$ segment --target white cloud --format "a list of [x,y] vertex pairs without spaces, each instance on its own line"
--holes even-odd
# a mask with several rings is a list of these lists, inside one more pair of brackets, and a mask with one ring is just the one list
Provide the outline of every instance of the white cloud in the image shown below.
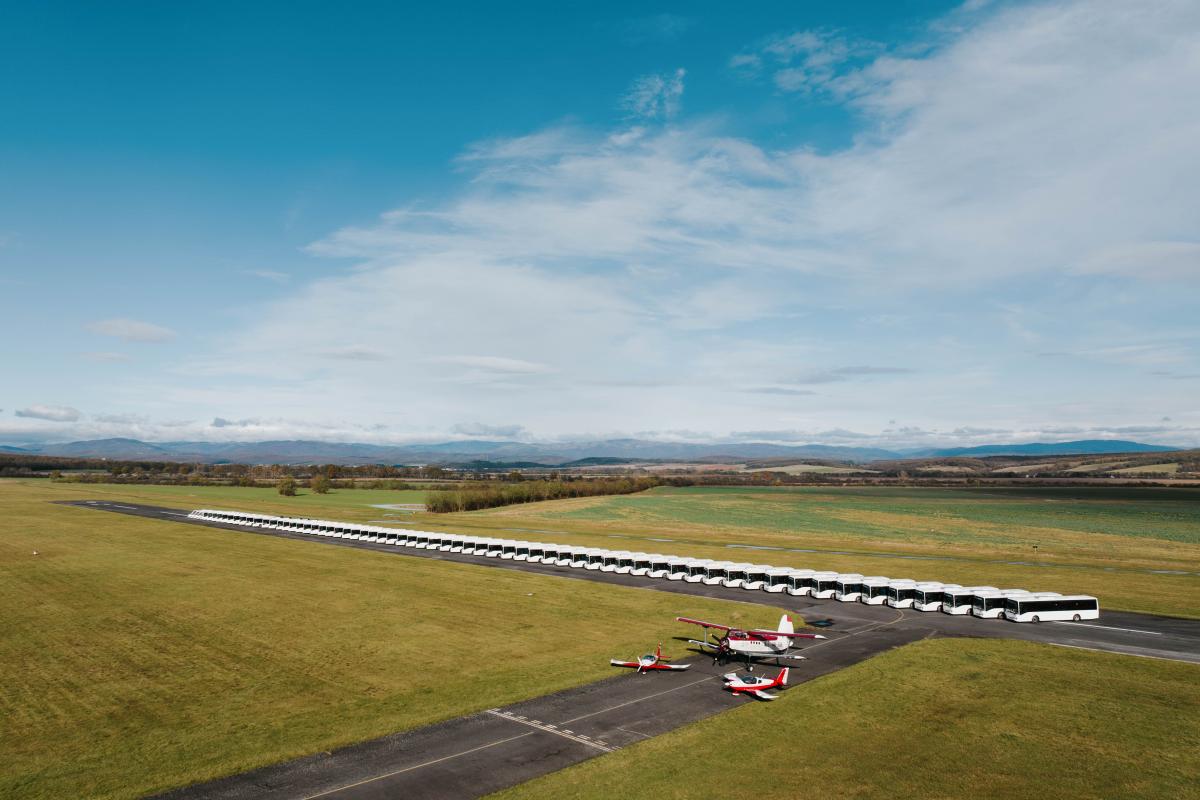
[[254,270],[246,270],[245,274],[280,284],[284,284],[288,283],[292,280],[292,276],[288,273],[273,270],[258,269]]
[[1091,253],[1075,268],[1082,273],[1110,274],[1132,274],[1155,278],[1182,278],[1200,276],[1200,243],[1180,241],[1146,241],[1122,245],[1118,244]]
[[827,91],[836,96],[844,96],[862,88],[862,82],[851,67],[862,63],[864,59],[880,53],[882,49],[878,44],[865,41],[853,41],[832,30],[802,30],[786,34],[769,37],[750,50],[737,54],[730,59],[729,66],[748,77],[755,77],[767,69],[775,86],[784,92],[802,92],[806,94]]
[[132,360],[128,354],[118,352],[107,351],[87,352],[82,354],[86,359],[100,363],[115,363],[128,362]]
[[468,355],[454,355],[438,357],[430,360],[436,363],[450,364],[475,368],[491,372],[516,375],[544,373],[552,370],[548,365],[520,359],[492,356]]
[[15,416],[23,418],[35,419],[61,423],[78,421],[82,416],[80,411],[71,407],[61,406],[33,405],[28,407],[14,411]]
[[121,414],[99,414],[93,415],[92,419],[96,422],[105,424],[120,425],[134,425],[145,426],[150,424],[150,419],[145,415],[139,414],[123,413]]
[[518,439],[530,433],[520,424],[498,425],[491,425],[480,423],[461,423],[455,425],[451,430],[456,434],[472,437],[485,437],[507,439]]
[[154,324],[141,321],[123,318],[113,318],[94,322],[87,326],[89,330],[97,334],[116,338],[131,342],[150,343],[166,342],[176,337],[176,333],[170,329]]
[[645,119],[670,119],[678,113],[684,89],[684,79],[686,72],[682,67],[669,74],[652,74],[639,77],[623,99],[623,106],[632,116]]
[[793,378],[788,382],[802,385],[834,383],[856,379],[883,376],[907,375],[916,372],[909,368],[880,366],[847,366],[835,368],[808,372]]
[[381,349],[363,345],[346,345],[322,348],[316,351],[317,355],[326,358],[347,361],[384,361],[389,359],[389,355]]

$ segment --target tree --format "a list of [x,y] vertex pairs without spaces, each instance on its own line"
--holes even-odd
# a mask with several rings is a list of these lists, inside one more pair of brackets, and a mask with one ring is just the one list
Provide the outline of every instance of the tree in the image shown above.
[[312,477],[308,483],[313,492],[320,494],[325,494],[329,492],[331,488],[331,482],[328,476],[324,474],[319,474]]
[[280,495],[287,496],[296,496],[297,493],[295,480],[290,476],[286,476],[279,481],[278,486],[278,491]]

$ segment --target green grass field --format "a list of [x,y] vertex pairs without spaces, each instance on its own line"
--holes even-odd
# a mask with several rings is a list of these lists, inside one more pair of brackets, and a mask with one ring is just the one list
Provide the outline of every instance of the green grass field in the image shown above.
[[1091,594],[1101,598],[1102,607],[1200,618],[1200,490],[1159,488],[982,488],[960,489],[869,487],[662,487],[642,494],[535,503],[462,514],[411,514],[372,507],[383,504],[421,502],[422,492],[347,490],[285,498],[268,489],[57,484],[29,480],[4,482],[47,497],[120,499],[190,508],[205,506],[388,524],[603,547],[612,547],[949,582]]
[[498,800],[598,800],[620,797],[678,800],[723,795],[775,799],[814,797],[850,800],[955,798],[1068,800],[1126,798],[1177,800],[1200,797],[1200,669],[1193,665],[1083,652],[1021,642],[930,640],[906,647],[784,692],[774,703],[755,703],[493,796]]
[[[611,674],[607,658],[639,653],[662,638],[674,614],[706,615],[768,625],[777,611],[756,607],[237,533],[49,504],[50,499],[105,495],[102,487],[70,487],[0,480],[0,798],[130,798],[565,688]],[[139,499],[187,505],[176,492],[138,490]],[[229,504],[254,508],[256,495],[238,496]],[[190,490],[210,500],[221,491]]]
[[442,515],[431,521],[438,527],[554,541],[891,576],[1097,595],[1103,607],[1200,617],[1200,490],[1155,488],[950,489],[870,487],[789,488],[733,487],[662,488],[638,495],[589,498],[502,508],[468,514]]

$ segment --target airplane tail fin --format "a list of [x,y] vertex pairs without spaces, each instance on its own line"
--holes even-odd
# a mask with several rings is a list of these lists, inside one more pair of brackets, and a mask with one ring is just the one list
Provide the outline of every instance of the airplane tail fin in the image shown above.
[[787,686],[790,668],[783,668],[776,680],[776,684],[779,686]]
[[660,661],[662,657],[661,654],[661,644],[660,642],[656,648],[656,656]]
[[794,633],[794,627],[789,614],[784,614],[780,620],[777,630],[782,633]]

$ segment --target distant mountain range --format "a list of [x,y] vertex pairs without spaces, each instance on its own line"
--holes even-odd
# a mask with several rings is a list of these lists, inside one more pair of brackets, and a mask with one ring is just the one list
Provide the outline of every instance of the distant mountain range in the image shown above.
[[863,462],[903,458],[1074,455],[1171,451],[1179,448],[1115,440],[1098,440],[897,451],[876,448],[844,447],[814,444],[784,445],[765,443],[698,444],[629,439],[542,443],[473,440],[411,445],[382,445],[295,440],[252,442],[169,442],[151,443],[125,437],[56,444],[30,445],[23,447],[0,446],[0,452],[117,460],[139,460],[229,463],[447,464],[521,462],[551,465],[617,463],[635,461],[684,461],[797,458]]
[[1087,455],[1125,453],[1163,452],[1179,450],[1184,448],[1146,444],[1131,441],[1113,440],[1082,440],[1057,443],[1033,443],[1010,445],[988,445],[965,448],[954,448],[908,451],[905,456],[918,458],[933,457],[1035,456]]

